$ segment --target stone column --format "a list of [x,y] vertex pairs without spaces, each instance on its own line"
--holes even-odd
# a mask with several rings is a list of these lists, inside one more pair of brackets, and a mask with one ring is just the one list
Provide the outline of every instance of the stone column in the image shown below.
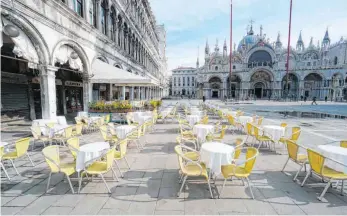
[[41,80],[40,84],[41,92],[41,98],[42,114],[42,118],[45,119],[52,119],[56,117],[56,91],[55,76],[55,72],[58,70],[55,68],[50,66],[46,66],[41,68]]
[[126,91],[125,86],[122,86],[122,93],[121,91],[122,100],[125,100],[125,89]]
[[93,85],[88,78],[83,78],[83,111],[88,112],[88,105],[90,101],[91,103],[93,99],[92,97]]
[[134,100],[134,88],[133,85],[130,89],[130,100]]
[[113,84],[109,84],[109,101],[113,101]]
[[97,29],[100,31],[102,31],[101,19],[100,14],[101,16],[101,4],[102,0],[97,0],[96,3],[97,8],[96,9],[96,17],[95,15],[96,19]]
[[32,86],[32,80],[30,80],[32,79],[28,80],[28,96],[29,102],[30,114],[30,118],[31,120],[35,120],[36,118],[35,107],[34,100],[34,96]]

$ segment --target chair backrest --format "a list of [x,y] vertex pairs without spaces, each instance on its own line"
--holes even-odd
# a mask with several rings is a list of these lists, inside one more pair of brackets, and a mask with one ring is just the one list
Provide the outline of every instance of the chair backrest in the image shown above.
[[229,124],[234,126],[235,125],[235,121],[233,116],[232,115],[228,115],[227,119],[228,119]]
[[73,127],[71,126],[64,129],[64,134],[65,138],[69,138],[72,137]]
[[76,135],[82,135],[83,125],[82,123],[77,123],[75,126]]
[[114,159],[115,150],[116,149],[112,148],[106,153],[106,169],[109,170],[113,167],[112,166]]
[[129,116],[127,114],[126,118],[128,126],[129,125],[131,125],[131,121]]
[[32,134],[35,139],[39,139],[41,135],[41,128],[38,126],[32,126],[31,129]]
[[0,146],[0,164],[1,162],[2,157],[4,154],[4,147],[2,146]]
[[244,167],[247,173],[251,173],[252,170],[254,166],[256,159],[256,158],[258,154],[258,150],[256,148],[252,147],[248,147],[247,149],[246,156],[246,162]]
[[251,135],[252,133],[252,129],[253,125],[249,122],[247,123],[246,124],[246,128],[247,130],[246,131],[247,135]]
[[50,122],[45,125],[50,128],[55,128],[53,127],[57,124],[54,122]]
[[259,117],[258,120],[258,125],[260,126],[261,125],[264,118],[265,117]]
[[307,149],[308,158],[310,166],[313,171],[319,174],[322,174],[323,166],[324,168],[325,157],[319,153],[311,149]]
[[180,145],[176,145],[175,147],[175,151],[178,157],[179,166],[182,172],[182,173],[186,173],[186,169],[184,163],[184,161],[182,155],[183,155],[182,148]]
[[57,145],[53,145],[51,146],[45,147],[42,151],[43,154],[45,158],[46,162],[50,168],[52,172],[59,172],[60,159],[59,154],[59,146]]
[[287,123],[281,123],[280,126],[283,127],[287,127]]
[[289,158],[293,159],[295,161],[297,160],[297,156],[299,148],[299,147],[295,142],[291,140],[288,140],[286,141],[287,145],[287,149]]
[[101,126],[100,126],[99,130],[100,128],[100,132],[105,142],[106,141],[108,140],[107,131],[107,126],[105,125]]
[[257,139],[259,136],[259,128],[258,127],[253,125],[254,134]]
[[120,157],[122,158],[126,155],[127,151],[127,144],[128,140],[126,139],[122,139],[124,140],[119,141],[119,145]]
[[293,127],[292,130],[292,135],[291,140],[296,141],[299,139],[301,132],[301,128],[299,127]]
[[106,124],[110,122],[111,116],[110,114],[109,114],[105,116],[105,122]]
[[67,140],[68,147],[70,150],[70,151],[74,158],[77,158],[78,151],[80,147],[80,141],[78,137],[74,137]]
[[347,140],[343,140],[341,141],[340,142],[340,147],[347,148]]
[[240,156],[244,142],[245,141],[241,138],[237,138],[235,144],[236,144],[235,149],[234,155],[234,159],[238,159]]
[[80,117],[76,117],[74,118],[76,123],[77,124],[82,124],[82,119]]
[[27,151],[29,147],[30,141],[30,137],[26,138],[23,138],[16,141],[15,142],[15,146],[17,154],[17,157],[19,157],[25,154]]
[[223,139],[225,135],[225,133],[227,126],[226,125],[222,125],[221,133],[219,138]]

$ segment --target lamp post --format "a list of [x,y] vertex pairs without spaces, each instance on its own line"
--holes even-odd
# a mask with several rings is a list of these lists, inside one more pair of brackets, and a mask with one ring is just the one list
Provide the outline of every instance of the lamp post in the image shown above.
[[231,83],[232,67],[232,0],[231,0],[230,5],[230,54],[229,56],[230,60],[229,58],[230,63],[229,74],[229,81],[230,95],[229,93],[230,97],[232,95],[231,88]]
[[286,86],[285,88],[286,98],[288,97],[289,89],[289,57],[290,47],[291,31],[291,26],[292,10],[292,0],[290,0],[290,7],[289,24],[288,40],[287,49],[287,55],[286,72]]

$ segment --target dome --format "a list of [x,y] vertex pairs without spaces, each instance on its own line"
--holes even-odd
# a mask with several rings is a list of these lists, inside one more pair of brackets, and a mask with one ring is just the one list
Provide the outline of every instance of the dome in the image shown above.
[[259,36],[254,35],[250,34],[249,34],[245,36],[244,37],[239,43],[237,50],[240,52],[242,51],[242,45],[245,44],[247,48],[251,47],[257,43],[259,39]]

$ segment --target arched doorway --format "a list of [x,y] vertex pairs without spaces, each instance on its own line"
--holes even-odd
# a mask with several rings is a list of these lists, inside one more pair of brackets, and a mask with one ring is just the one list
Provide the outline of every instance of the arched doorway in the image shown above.
[[185,96],[186,94],[186,90],[184,89],[182,89],[182,96]]
[[267,51],[263,50],[258,50],[251,54],[248,60],[248,68],[250,68],[266,66],[272,67],[272,58],[270,54]]
[[240,77],[236,75],[232,75],[231,78],[231,82],[228,76],[227,81],[227,89],[228,93],[226,94],[230,97],[228,98],[238,98],[240,93],[240,89],[241,81]]
[[309,73],[304,79],[304,96],[307,97],[313,98],[314,97],[320,98],[320,91],[322,87],[322,76],[316,73]]
[[[291,72],[288,76],[288,79],[287,78],[287,75],[284,76],[282,80],[282,84],[283,96],[287,96],[290,98],[298,98],[299,90],[299,83],[298,79],[296,75],[292,73]],[[288,82],[287,84],[287,80],[288,80]]]
[[222,83],[221,79],[218,77],[212,77],[211,79],[210,77],[209,83],[211,92],[210,93],[210,98],[220,98],[221,96],[220,90]]
[[249,94],[250,97],[256,98],[260,99],[270,97],[272,94],[272,88],[271,84],[272,80],[271,76],[268,72],[264,71],[257,71],[252,75],[250,80],[251,84],[251,88]]

